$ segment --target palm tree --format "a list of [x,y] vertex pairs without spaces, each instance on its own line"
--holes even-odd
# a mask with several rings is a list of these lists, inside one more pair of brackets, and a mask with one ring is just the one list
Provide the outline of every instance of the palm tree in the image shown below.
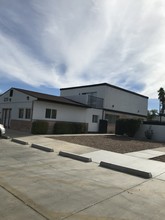
[[[161,87],[158,91],[158,97],[160,104],[159,112],[160,116],[160,117],[164,114],[165,108],[165,92],[163,88]],[[161,118],[160,119],[161,121]]]

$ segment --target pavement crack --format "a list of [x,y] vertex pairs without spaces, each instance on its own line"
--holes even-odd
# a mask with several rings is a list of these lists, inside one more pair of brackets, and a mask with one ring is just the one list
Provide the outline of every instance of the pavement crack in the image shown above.
[[69,215],[65,217],[61,219],[64,220],[73,216],[77,214],[82,212],[83,211],[88,209],[96,205],[104,202],[111,199],[124,193],[125,192],[127,192],[145,183],[150,181],[151,180],[146,180],[142,182],[131,187],[124,190],[120,192],[115,194],[116,195],[113,195],[101,200],[87,206],[79,210],[74,212],[70,215]]
[[0,180],[0,187],[6,191],[21,202],[25,205],[27,206],[41,216],[47,220],[53,220],[53,218],[51,217],[47,217],[45,214],[45,210],[43,213],[43,207],[39,207],[39,205],[38,205],[32,200],[25,195],[20,192],[12,187],[7,183],[5,182],[1,179]]

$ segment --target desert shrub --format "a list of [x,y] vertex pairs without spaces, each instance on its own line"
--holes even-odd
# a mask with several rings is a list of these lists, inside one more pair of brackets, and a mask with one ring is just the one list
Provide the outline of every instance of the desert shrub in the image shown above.
[[83,123],[69,122],[56,122],[54,126],[53,133],[56,134],[71,134],[86,133],[87,131],[87,124]]
[[129,137],[133,137],[137,131],[140,125],[141,121],[137,119],[118,119],[116,122],[116,129],[115,133],[119,135],[123,135],[125,134],[129,136]]
[[32,127],[31,132],[33,134],[47,134],[48,128],[48,122],[46,121],[35,121],[32,123]]

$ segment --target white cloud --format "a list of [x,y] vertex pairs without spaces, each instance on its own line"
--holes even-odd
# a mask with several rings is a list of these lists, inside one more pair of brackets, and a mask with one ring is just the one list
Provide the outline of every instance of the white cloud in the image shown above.
[[[103,0],[43,0],[30,0],[25,3],[19,0],[13,0],[8,8],[9,0],[2,0],[0,12],[0,76],[5,73],[6,77],[21,80],[35,86],[43,85],[59,87],[63,87],[102,82],[106,82],[142,93],[142,94],[157,98],[157,90],[161,87],[165,87],[165,82],[164,78],[165,68],[164,62],[165,58],[165,17],[164,13],[165,7],[165,0]],[[26,13],[24,9],[26,3]]]
[[[6,76],[9,80],[13,79],[16,80],[20,80],[31,85],[36,86],[48,84],[53,85],[53,78],[55,78],[57,74],[54,74],[50,71],[49,75],[51,79],[51,81],[46,75],[47,70],[44,65],[33,57],[26,54],[22,48],[14,39],[10,39],[9,37],[3,36],[1,33],[0,40],[0,51],[3,51],[0,61],[0,68],[2,72],[2,76],[4,77]],[[52,84],[51,82],[52,79]]]

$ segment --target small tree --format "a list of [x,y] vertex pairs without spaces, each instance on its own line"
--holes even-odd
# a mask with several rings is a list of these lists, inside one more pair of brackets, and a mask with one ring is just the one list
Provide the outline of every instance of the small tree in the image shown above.
[[153,120],[157,115],[158,117],[158,110],[156,109],[151,109],[153,110],[148,110],[147,116],[147,120],[150,120],[148,121]]

